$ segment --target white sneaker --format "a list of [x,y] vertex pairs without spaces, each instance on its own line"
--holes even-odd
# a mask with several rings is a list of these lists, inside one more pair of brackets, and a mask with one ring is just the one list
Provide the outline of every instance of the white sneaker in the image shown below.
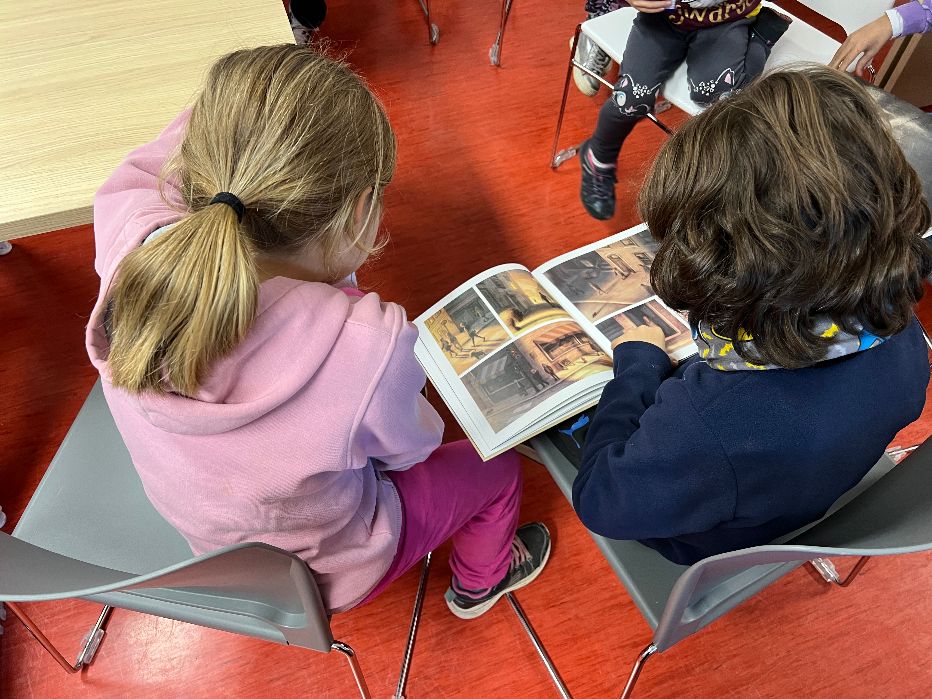
[[[575,56],[576,61],[603,78],[612,65],[612,59],[584,34],[580,34]],[[599,81],[575,67],[573,73],[575,82],[579,90],[587,96],[592,96],[597,93],[601,85]],[[572,47],[572,37],[569,43]]]

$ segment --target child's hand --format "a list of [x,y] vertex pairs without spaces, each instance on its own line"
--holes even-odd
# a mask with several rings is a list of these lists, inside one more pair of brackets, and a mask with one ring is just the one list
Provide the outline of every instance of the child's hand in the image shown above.
[[858,60],[854,73],[859,75],[869,64],[879,51],[892,37],[892,26],[888,16],[884,15],[851,34],[838,50],[828,65],[834,68],[845,71],[858,55],[863,52],[863,56]]
[[628,0],[629,5],[641,12],[650,13],[656,13],[671,9],[672,4],[671,0]]
[[667,351],[666,342],[662,329],[656,326],[642,325],[627,331],[621,336],[617,338],[613,341],[611,346],[613,350],[621,343],[639,341],[654,345],[665,352]]

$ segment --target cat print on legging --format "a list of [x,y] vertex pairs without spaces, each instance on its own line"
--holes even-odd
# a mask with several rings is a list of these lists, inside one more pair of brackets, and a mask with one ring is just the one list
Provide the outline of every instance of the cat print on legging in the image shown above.
[[719,100],[734,89],[735,79],[734,69],[730,68],[726,68],[715,80],[697,82],[696,84],[692,80],[688,80],[691,94],[695,95],[698,94],[706,97],[710,97],[718,91],[720,85],[724,85],[728,88],[719,94]]
[[[624,73],[615,87],[612,98],[623,114],[633,116],[645,116],[650,113],[655,102],[654,98],[661,87],[661,82],[652,87],[636,83],[630,75]],[[632,98],[631,104],[628,103],[629,93]]]

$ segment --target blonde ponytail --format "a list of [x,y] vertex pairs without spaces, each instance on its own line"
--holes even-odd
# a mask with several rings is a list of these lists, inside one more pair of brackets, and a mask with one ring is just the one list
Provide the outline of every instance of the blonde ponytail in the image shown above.
[[108,363],[113,384],[132,392],[170,390],[189,396],[194,394],[211,362],[235,348],[244,337],[254,318],[258,296],[258,277],[250,245],[240,233],[236,212],[228,206],[216,203],[191,214],[154,240],[131,253],[121,262],[119,274],[112,290],[112,333]]
[[[342,252],[353,246],[367,253],[373,252],[355,231],[355,209],[360,197],[370,190],[373,198],[362,231],[381,210],[381,195],[395,172],[395,138],[381,104],[348,66],[301,46],[282,45],[237,51],[216,61],[193,108],[180,149],[167,166],[163,179],[176,181],[189,214],[163,234],[126,256],[119,265],[111,293],[109,369],[113,384],[131,392],[172,391],[193,397],[213,362],[233,350],[246,335],[256,313],[259,285],[256,255],[320,254],[317,267],[330,271]],[[219,192],[232,192],[245,206],[244,216],[229,205],[210,203]]]

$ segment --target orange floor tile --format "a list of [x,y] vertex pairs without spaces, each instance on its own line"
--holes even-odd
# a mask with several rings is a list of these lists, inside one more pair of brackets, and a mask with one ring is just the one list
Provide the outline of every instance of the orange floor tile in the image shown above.
[[[637,223],[633,196],[664,135],[650,124],[639,125],[622,156],[619,214],[610,223],[589,219],[578,204],[578,169],[573,162],[554,174],[547,166],[565,66],[568,38],[581,16],[581,0],[549,4],[517,1],[507,30],[501,70],[489,67],[487,53],[496,31],[500,4],[494,0],[432,2],[442,36],[436,48],[429,45],[416,0],[366,3],[332,0],[324,34],[364,73],[384,99],[399,136],[399,169],[388,196],[387,225],[394,241],[361,275],[363,284],[418,314],[461,281],[489,266],[511,260],[534,266],[557,254]],[[932,678],[926,659],[932,656],[932,554],[871,561],[852,588],[832,589],[798,570],[692,638],[649,662],[639,685],[638,697],[907,697],[928,695]],[[1,258],[0,503],[11,518],[4,530],[10,532],[95,378],[83,350],[82,329],[97,292],[89,226],[20,241],[11,256]],[[95,663],[80,675],[66,676],[14,620],[6,621],[0,643],[0,697],[353,697],[354,687],[342,660],[117,609]],[[618,696],[633,658],[649,640],[649,628],[542,467],[527,461],[524,518],[545,520],[554,532],[554,552],[547,571],[519,597],[576,698]],[[463,623],[450,615],[441,599],[448,577],[445,549],[438,552],[408,690],[408,697],[546,697],[557,696],[509,607],[503,604],[479,620]],[[389,697],[394,688],[418,576],[412,571],[369,606],[335,618],[334,632],[356,648],[375,697]],[[93,604],[76,601],[28,606],[37,621],[70,656],[98,613]],[[580,141],[591,126],[600,102],[572,93],[564,133],[564,144]],[[897,436],[898,445],[914,444],[932,432],[932,400],[921,420]],[[932,301],[920,310],[932,328]],[[685,117],[673,111],[664,117],[675,126]],[[460,435],[450,420],[448,439]]]

